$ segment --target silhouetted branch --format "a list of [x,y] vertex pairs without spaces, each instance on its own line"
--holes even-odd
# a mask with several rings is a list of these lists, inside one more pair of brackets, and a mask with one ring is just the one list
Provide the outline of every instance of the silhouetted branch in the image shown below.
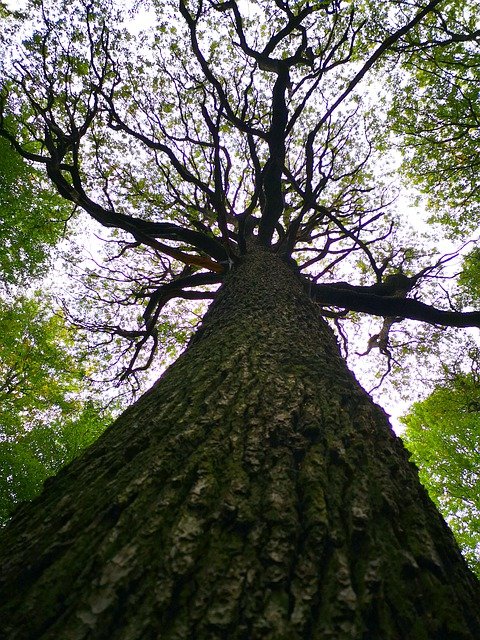
[[455,327],[480,327],[480,312],[459,312],[442,310],[414,299],[379,295],[375,293],[375,285],[364,287],[343,283],[339,285],[331,284],[314,284],[305,280],[305,287],[314,301],[324,305],[335,306],[352,311],[361,312],[384,317],[388,316],[416,320],[436,325]]

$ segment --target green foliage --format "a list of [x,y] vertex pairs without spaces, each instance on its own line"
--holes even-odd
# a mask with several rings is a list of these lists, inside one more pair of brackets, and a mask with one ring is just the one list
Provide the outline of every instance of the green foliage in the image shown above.
[[33,298],[18,298],[11,303],[0,301],[0,334],[2,338],[0,345],[0,522],[6,521],[16,503],[33,498],[40,490],[44,480],[55,473],[98,437],[111,419],[109,412],[102,412],[98,401],[85,399],[85,378],[92,365],[91,359],[76,349],[72,336],[61,315],[54,313],[50,305],[38,295]]
[[[0,461],[0,524],[5,522],[18,502],[32,499],[41,490],[44,480],[55,473],[97,438],[111,419],[111,413],[103,411],[98,400],[86,400],[86,377],[94,365],[93,360],[79,350],[72,333],[59,313],[55,313],[46,298],[37,294],[31,298],[23,296],[0,298]],[[0,256],[0,271],[2,282],[7,285],[24,285],[47,273],[54,255],[53,250],[64,235],[65,221],[71,214],[72,207],[56,194],[53,188],[45,182],[41,171],[32,167],[14,151],[7,140],[0,138],[0,235],[3,241]]]
[[477,374],[459,375],[447,385],[438,387],[426,400],[414,404],[409,414],[403,418],[406,428],[404,436],[405,443],[419,469],[420,479],[437,505],[450,526],[471,568],[480,576],[480,386]]
[[[426,194],[433,220],[442,223],[454,234],[476,230],[480,216],[480,202],[478,185],[480,134],[480,58],[478,46],[468,41],[468,34],[478,37],[479,3],[451,3],[444,11],[463,34],[463,39],[445,33],[436,39],[439,47],[423,46],[407,58],[400,73],[391,85],[394,97],[390,114],[390,120],[394,130],[401,136],[401,145],[404,156],[404,171],[413,184]],[[424,30],[411,37],[411,43],[429,39]]]
[[51,187],[46,188],[41,172],[31,166],[12,149],[8,141],[0,137],[0,236],[2,240],[2,249],[0,253],[0,271],[4,283],[15,284],[23,283],[27,277],[35,277],[44,273],[50,261],[52,249],[63,235],[65,219],[70,215],[71,207],[57,195]]
[[459,284],[461,301],[464,304],[478,305],[480,301],[480,249],[477,248],[472,251],[463,259],[462,270],[459,276]]
[[99,412],[99,407],[92,403],[86,402],[78,413],[72,412],[72,417],[67,419],[63,415],[49,424],[38,423],[29,431],[24,431],[14,438],[0,442],[0,523],[6,522],[17,504],[32,499],[41,491],[44,481],[49,477],[56,474],[61,468],[80,454],[83,449],[93,443],[106,427],[109,420]]

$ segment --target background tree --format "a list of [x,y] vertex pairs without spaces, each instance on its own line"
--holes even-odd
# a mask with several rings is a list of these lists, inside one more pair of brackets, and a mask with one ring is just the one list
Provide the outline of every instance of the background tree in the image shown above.
[[475,248],[466,255],[463,261],[461,271],[459,274],[459,284],[458,301],[460,305],[467,306],[476,305],[480,299],[480,252],[478,248]]
[[[85,349],[81,348],[78,338],[66,324],[61,311],[45,291],[50,287],[46,279],[59,255],[57,247],[67,236],[66,223],[72,216],[73,207],[56,194],[39,169],[34,167],[15,152],[5,138],[0,138],[0,230],[2,241],[0,256],[1,289],[0,296],[0,440],[0,525],[5,523],[18,502],[33,499],[41,490],[44,480],[55,473],[95,439],[112,419],[112,409],[105,408],[109,403],[104,389],[103,403],[89,381],[101,368],[99,362]],[[34,287],[43,288],[42,293]]]
[[[447,294],[442,307],[419,301],[428,284],[440,279],[446,260],[439,256],[412,269],[412,246],[397,242],[388,169],[376,164],[388,144],[382,112],[368,85],[419,45],[418,32],[439,50],[477,38],[469,18],[476,8],[461,2],[446,6],[438,0],[412,5],[328,2],[310,3],[154,2],[153,29],[134,35],[121,8],[104,0],[88,3],[32,3],[38,10],[29,35],[22,31],[8,58],[0,133],[25,159],[43,166],[59,193],[105,227],[115,230],[119,258],[128,255],[130,265],[151,256],[151,271],[129,272],[130,288],[123,302],[144,305],[137,327],[109,324],[110,335],[130,339],[134,349],[122,376],[144,370],[151,363],[158,340],[157,321],[173,298],[214,301],[188,348],[155,386],[78,459],[61,471],[31,507],[20,509],[3,536],[2,612],[8,637],[151,638],[310,638],[478,638],[478,586],[381,411],[359,387],[342,362],[334,338],[319,314],[341,318],[351,310],[383,318],[369,345],[390,357],[390,330],[406,318],[449,327],[480,327],[480,313],[451,310]],[[357,278],[344,276],[355,265]]]
[[[420,470],[420,479],[450,525],[471,567],[478,575],[480,554],[479,539],[479,487],[477,470],[480,462],[478,458],[480,431],[478,416],[478,354],[474,344],[469,346],[467,361],[463,363],[456,358],[454,364],[445,366],[444,379],[438,382],[433,393],[421,402],[415,403],[409,412],[402,420],[406,426],[403,438]],[[459,277],[459,288],[456,301],[459,306],[478,305],[479,298],[480,265],[477,248],[465,255]]]
[[14,151],[6,139],[0,137],[0,225],[3,245],[0,260],[0,270],[2,274],[2,285],[28,285],[29,281],[45,274],[52,258],[52,249],[60,240],[65,230],[65,224],[73,208],[60,199],[51,189],[46,187],[44,177],[39,170],[31,166]]
[[76,349],[71,333],[59,313],[55,314],[42,297],[15,298],[10,304],[0,300],[0,331],[2,338],[0,355],[0,523],[5,523],[17,502],[31,499],[40,492],[44,480],[55,473],[94,441],[112,419],[112,411],[105,411],[90,389],[90,399],[86,398],[87,388],[85,380],[96,364],[92,358]]
[[448,385],[439,387],[423,402],[415,403],[409,413],[403,420],[406,426],[404,440],[420,470],[420,479],[447,520],[472,568],[478,575],[480,570],[480,483],[478,471],[480,467],[479,381],[476,372],[468,375],[456,375]]

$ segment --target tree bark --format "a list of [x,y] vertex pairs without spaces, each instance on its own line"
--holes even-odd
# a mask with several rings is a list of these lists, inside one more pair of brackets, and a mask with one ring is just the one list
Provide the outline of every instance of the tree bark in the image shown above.
[[321,319],[294,272],[275,255],[256,247],[232,270],[188,349],[149,392],[124,413],[82,457],[48,481],[40,498],[20,508],[1,539],[0,636],[12,640],[276,639],[451,640],[480,638],[479,587],[460,554],[450,532],[426,494],[400,440],[392,432],[385,413],[363,391],[342,361],[333,334]]

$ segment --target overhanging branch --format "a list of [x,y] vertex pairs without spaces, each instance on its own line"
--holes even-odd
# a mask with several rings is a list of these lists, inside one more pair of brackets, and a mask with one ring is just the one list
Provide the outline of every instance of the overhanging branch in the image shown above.
[[420,321],[435,325],[455,327],[480,327],[480,312],[461,312],[442,310],[414,299],[389,296],[383,296],[367,292],[368,287],[358,287],[352,286],[348,288],[341,287],[337,288],[333,285],[314,284],[305,280],[305,287],[314,301],[322,304],[335,306],[354,311],[385,317],[398,317]]

